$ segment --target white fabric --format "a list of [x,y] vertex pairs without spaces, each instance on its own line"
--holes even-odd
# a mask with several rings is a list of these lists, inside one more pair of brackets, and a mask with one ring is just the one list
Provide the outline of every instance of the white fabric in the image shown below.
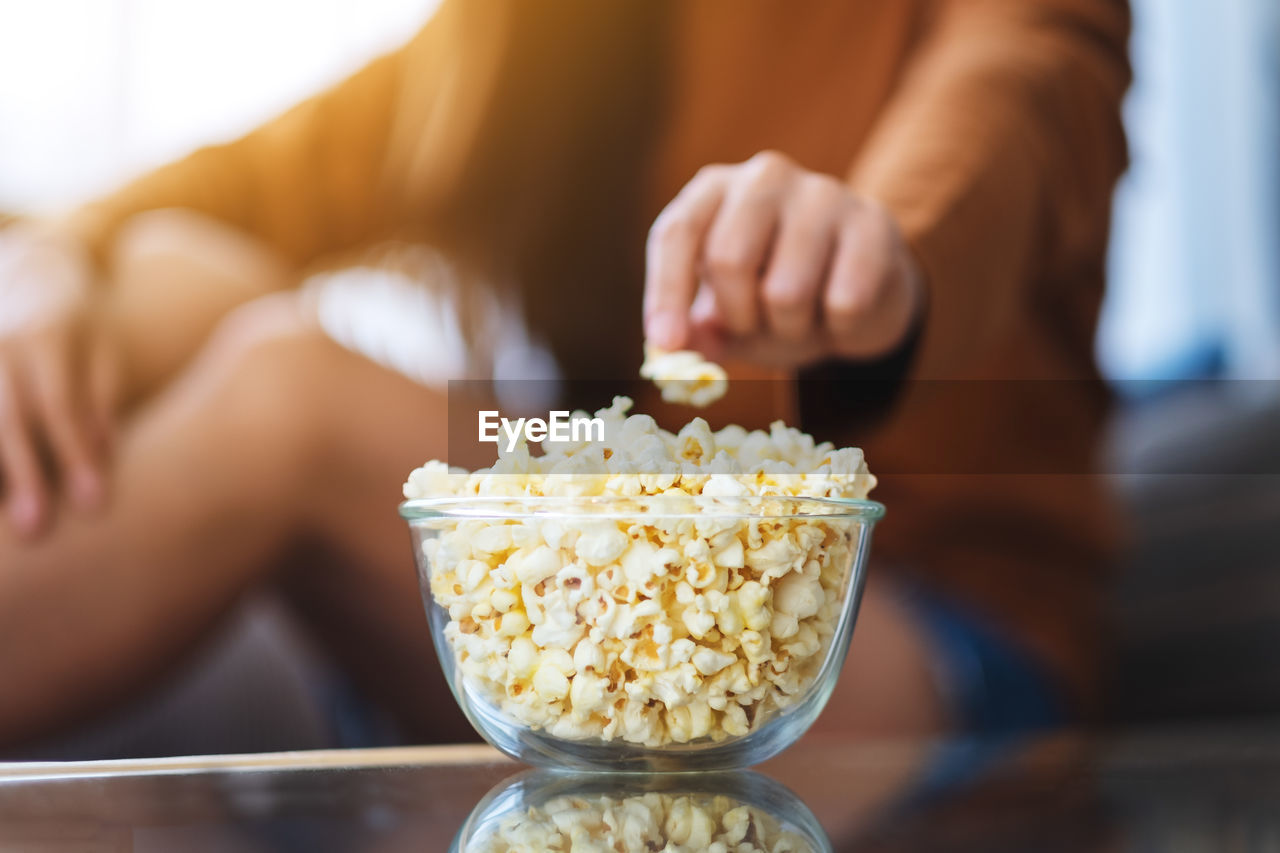
[[[339,343],[422,384],[447,392],[448,380],[498,380],[499,403],[515,408],[548,406],[558,386],[559,374],[555,360],[547,348],[532,339],[524,324],[520,308],[509,296],[499,300],[483,281],[462,281],[456,268],[439,253],[420,247],[401,248],[388,256],[386,264],[352,267],[311,277],[303,286],[305,296],[326,333]],[[456,295],[465,288],[481,295],[475,298],[481,314],[476,344],[469,351],[459,325]]]

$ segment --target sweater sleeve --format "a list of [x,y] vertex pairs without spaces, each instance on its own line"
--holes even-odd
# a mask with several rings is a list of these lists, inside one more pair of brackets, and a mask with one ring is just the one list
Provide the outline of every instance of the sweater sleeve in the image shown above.
[[[184,208],[194,210],[246,231],[301,265],[324,252],[356,246],[378,232],[391,206],[387,197],[394,187],[387,173],[387,155],[405,66],[438,42],[438,22],[435,18],[407,46],[379,58],[330,89],[307,100],[234,142],[202,148],[182,159],[152,171],[107,196],[83,206],[66,217],[64,225],[81,238],[100,261],[105,260],[117,231],[132,215],[156,208]],[[424,63],[412,62],[416,72]]]
[[1105,248],[1111,192],[1127,161],[1120,106],[1130,75],[1127,59],[1129,12],[1123,0],[941,0],[916,54],[853,170],[853,188],[887,205],[918,257],[929,284],[929,307],[914,365],[914,375],[937,378],[956,374],[973,350],[971,341],[984,339],[1009,320],[1023,288],[1087,264],[1100,265]]

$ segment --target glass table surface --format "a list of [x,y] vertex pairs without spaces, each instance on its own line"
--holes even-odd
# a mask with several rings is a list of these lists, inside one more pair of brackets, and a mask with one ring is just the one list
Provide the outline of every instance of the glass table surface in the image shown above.
[[730,840],[725,849],[873,851],[1134,851],[1201,850],[1280,851],[1280,726],[1248,726],[1225,729],[1176,730],[1103,736],[1067,735],[1004,741],[895,742],[807,737],[787,752],[753,770],[721,775],[615,776],[534,772],[481,745],[58,764],[0,764],[0,851],[132,851],[412,851],[554,849],[618,850],[713,849],[707,839]]

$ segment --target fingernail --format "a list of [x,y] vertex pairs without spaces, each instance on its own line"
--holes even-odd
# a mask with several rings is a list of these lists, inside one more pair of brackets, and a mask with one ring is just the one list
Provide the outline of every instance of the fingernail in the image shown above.
[[677,349],[682,345],[680,324],[677,318],[668,312],[661,312],[653,315],[649,318],[646,331],[648,340],[657,347],[669,350]]
[[102,495],[101,481],[97,475],[89,471],[81,470],[74,475],[72,481],[72,488],[73,496],[78,506],[87,509],[96,507],[101,499]]

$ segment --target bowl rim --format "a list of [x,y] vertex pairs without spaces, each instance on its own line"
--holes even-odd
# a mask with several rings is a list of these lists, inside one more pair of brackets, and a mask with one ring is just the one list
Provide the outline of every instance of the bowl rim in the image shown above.
[[[467,495],[411,499],[403,501],[398,508],[400,516],[410,522],[446,519],[495,520],[517,520],[529,518],[551,518],[634,519],[639,512],[667,518],[822,519],[877,521],[885,515],[885,505],[873,500],[865,499],[779,495],[711,496],[704,495],[596,496],[481,496]],[[742,512],[741,507],[766,501],[779,502],[814,508],[814,512]],[[683,506],[678,509],[661,510],[662,503]],[[689,501],[699,508],[688,510]]]

